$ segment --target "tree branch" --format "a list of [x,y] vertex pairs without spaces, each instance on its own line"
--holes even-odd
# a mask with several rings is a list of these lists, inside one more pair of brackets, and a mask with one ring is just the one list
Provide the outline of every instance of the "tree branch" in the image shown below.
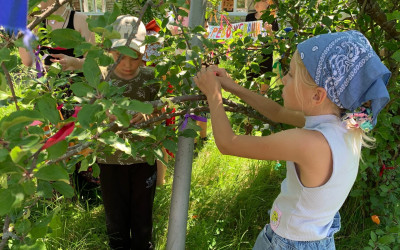
[[376,1],[372,0],[358,0],[356,1],[362,6],[364,5],[364,1],[365,1],[365,9],[364,7],[365,13],[366,13],[371,16],[371,17],[388,35],[394,39],[398,41],[400,41],[400,33],[396,29],[396,22],[393,20],[388,22],[385,12],[382,11],[379,5]]
[[7,214],[4,219],[3,232],[2,239],[0,243],[0,250],[4,249],[7,243],[9,238],[14,238],[20,240],[15,234],[9,231],[10,222],[11,222],[10,218]]
[[14,89],[13,83],[10,75],[8,70],[5,65],[3,61],[1,64],[1,66],[3,70],[9,86],[13,97],[14,102],[16,106],[16,109],[19,110],[20,110],[18,104],[16,95]]
[[72,150],[70,150],[65,154],[59,158],[54,160],[48,161],[46,164],[46,165],[50,165],[56,163],[60,161],[65,160],[74,155],[89,147],[94,143],[92,142],[85,142],[81,144],[77,144],[72,147],[71,146]]
[[[45,10],[41,15],[35,16],[35,19],[30,23],[27,26],[28,29],[32,30],[39,24],[48,17],[61,7],[63,5],[69,2],[69,0],[56,0],[55,3]],[[17,36],[19,37],[23,34],[21,33]]]

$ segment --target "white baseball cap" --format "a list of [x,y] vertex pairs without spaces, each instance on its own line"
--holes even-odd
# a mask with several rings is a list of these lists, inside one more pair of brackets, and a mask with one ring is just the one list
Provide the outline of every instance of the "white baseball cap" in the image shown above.
[[[125,45],[135,26],[137,22],[138,18],[128,15],[122,15],[117,17],[116,21],[114,22],[113,29],[119,32],[122,38],[118,39],[111,39],[112,44],[111,48],[117,48],[115,47],[125,46]],[[144,43],[146,34],[146,29],[144,24],[141,21],[134,39],[133,38],[129,46],[136,51],[140,52],[142,55],[145,51],[145,47]]]

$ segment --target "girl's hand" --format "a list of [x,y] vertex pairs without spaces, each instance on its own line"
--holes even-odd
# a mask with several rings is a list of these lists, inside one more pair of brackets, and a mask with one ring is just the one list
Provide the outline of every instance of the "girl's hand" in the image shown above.
[[149,118],[146,114],[138,113],[136,113],[132,118],[130,121],[131,124],[139,124],[148,120]]
[[225,69],[224,68],[220,68],[216,65],[212,65],[207,68],[208,71],[212,71],[216,73],[215,75],[219,77],[229,77],[229,76]]
[[224,68],[219,68],[219,67],[215,65],[212,65],[208,67],[207,70],[215,72],[215,74],[220,83],[222,88],[228,91],[232,91],[233,88],[236,87],[237,84],[233,81]]
[[51,62],[57,62],[61,65],[63,70],[74,70],[82,68],[83,64],[83,60],[73,57],[62,54],[51,54],[52,57],[54,57],[54,59],[50,59]]
[[221,92],[221,85],[219,80],[218,79],[217,74],[214,70],[210,69],[203,69],[194,77],[194,81],[201,91],[208,97],[216,94],[220,94]]

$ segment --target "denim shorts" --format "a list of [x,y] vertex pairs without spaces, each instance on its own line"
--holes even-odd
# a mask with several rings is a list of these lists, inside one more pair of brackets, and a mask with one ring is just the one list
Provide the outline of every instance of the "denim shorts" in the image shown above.
[[275,233],[271,228],[268,223],[260,233],[252,250],[321,250],[319,249],[328,250],[335,250],[334,234],[340,230],[340,216],[338,211],[334,218],[333,223],[330,229],[326,238],[320,240],[314,241],[296,241],[287,239],[280,236]]

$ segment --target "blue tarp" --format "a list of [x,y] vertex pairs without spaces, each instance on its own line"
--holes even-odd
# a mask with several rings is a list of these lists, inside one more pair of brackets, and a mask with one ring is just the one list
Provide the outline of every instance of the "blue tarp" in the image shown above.
[[0,0],[0,25],[8,29],[16,31],[19,30],[25,30],[27,25],[27,18],[28,0]]

